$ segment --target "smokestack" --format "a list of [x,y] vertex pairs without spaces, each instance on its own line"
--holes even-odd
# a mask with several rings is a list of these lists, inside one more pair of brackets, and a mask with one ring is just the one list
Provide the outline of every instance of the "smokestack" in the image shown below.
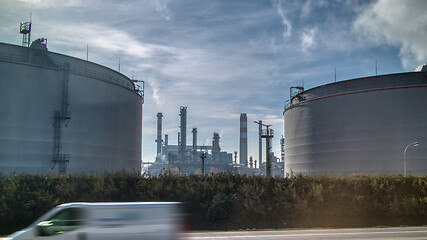
[[187,117],[187,107],[185,107],[181,106],[180,109],[180,136],[181,140],[179,145],[180,159],[181,160],[183,161],[185,156],[186,150],[186,135]]
[[247,166],[248,164],[247,153],[247,117],[246,113],[242,113],[240,116],[240,149],[239,154],[240,160],[240,164],[244,164],[244,166]]
[[197,159],[197,128],[195,127],[194,126],[192,130],[193,136],[193,161],[195,162]]
[[167,153],[168,143],[168,134],[165,134],[165,140],[164,149],[164,153]]
[[259,120],[259,166],[261,166],[262,162],[262,120]]
[[219,133],[215,132],[213,133],[212,150],[212,158],[214,162],[216,161],[220,161],[220,150],[221,152],[220,145],[220,138]]
[[162,135],[162,118],[163,116],[161,112],[160,111],[157,115],[157,139],[154,141],[157,142],[157,155],[161,153],[161,147],[163,140],[161,139]]

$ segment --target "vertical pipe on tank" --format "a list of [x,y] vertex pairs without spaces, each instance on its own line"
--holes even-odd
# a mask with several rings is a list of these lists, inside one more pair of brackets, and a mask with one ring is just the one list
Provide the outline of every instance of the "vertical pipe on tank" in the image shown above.
[[155,140],[157,144],[157,155],[161,153],[161,146],[163,141],[161,137],[162,137],[162,118],[163,116],[161,112],[160,111],[157,115],[157,139]]
[[248,161],[247,158],[247,115],[246,113],[242,113],[240,116],[240,152],[239,150],[240,158],[240,164],[244,164],[244,166],[247,166]]

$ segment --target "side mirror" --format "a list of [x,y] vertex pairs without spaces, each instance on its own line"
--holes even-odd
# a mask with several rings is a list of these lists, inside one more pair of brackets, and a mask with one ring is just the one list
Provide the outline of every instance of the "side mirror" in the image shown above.
[[52,228],[54,225],[54,223],[50,221],[43,221],[39,223],[38,222],[37,227],[36,234],[39,236],[50,236],[54,234],[54,232],[52,232]]

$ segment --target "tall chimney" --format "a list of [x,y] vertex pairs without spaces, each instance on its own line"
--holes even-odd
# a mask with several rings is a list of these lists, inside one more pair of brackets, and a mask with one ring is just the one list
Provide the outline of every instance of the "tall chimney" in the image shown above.
[[180,109],[180,136],[181,140],[179,146],[179,157],[181,161],[182,161],[186,160],[184,159],[186,154],[186,135],[187,117],[187,107],[185,107],[181,106]]
[[220,150],[221,152],[220,145],[220,137],[218,132],[214,132],[213,134],[212,149],[212,159],[215,163],[216,162],[220,161]]
[[240,164],[244,164],[244,166],[247,166],[248,164],[247,153],[247,115],[246,113],[242,113],[240,116],[240,149],[239,154],[240,160]]
[[162,118],[163,116],[161,112],[160,111],[157,115],[157,139],[155,141],[157,144],[157,155],[161,153],[161,148],[163,140],[162,139]]

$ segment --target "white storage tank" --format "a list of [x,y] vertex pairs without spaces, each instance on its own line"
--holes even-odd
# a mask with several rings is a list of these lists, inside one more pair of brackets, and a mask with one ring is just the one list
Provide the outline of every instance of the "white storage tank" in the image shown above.
[[285,174],[328,174],[349,175],[354,173],[359,174],[404,174],[405,166],[407,174],[420,175],[427,175],[427,72],[423,71],[369,77],[328,84],[300,92],[291,98],[291,103],[284,109],[285,129]]
[[75,173],[98,174],[121,171],[141,172],[141,139],[143,91],[124,75],[106,67],[80,59],[48,51],[42,40],[36,40],[30,48],[0,43],[0,172],[7,175],[15,173]]

